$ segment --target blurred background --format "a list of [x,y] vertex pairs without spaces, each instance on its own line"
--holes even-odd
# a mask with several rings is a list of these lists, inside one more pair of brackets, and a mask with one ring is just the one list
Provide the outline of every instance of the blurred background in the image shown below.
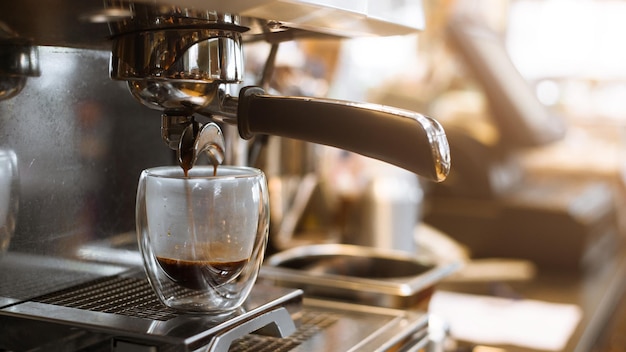
[[[625,32],[626,1],[494,0],[432,1],[424,1],[427,30],[413,36],[299,42],[280,48],[275,87],[288,94],[303,94],[384,104],[420,112],[435,117],[445,127],[451,148],[452,170],[447,180],[439,184],[419,181],[417,248],[445,260],[461,256],[470,263],[458,278],[443,285],[455,292],[519,299],[524,298],[562,304],[563,313],[540,307],[530,319],[536,323],[556,316],[553,326],[564,327],[558,332],[537,324],[534,331],[526,320],[489,311],[481,300],[463,302],[485,308],[482,315],[493,314],[495,321],[482,321],[475,311],[465,312],[455,304],[460,297],[446,297],[431,307],[445,315],[466,316],[454,325],[477,351],[515,350],[626,351],[624,293],[626,279],[623,262],[625,194],[624,181],[626,109],[626,52],[621,43]],[[342,242],[362,244],[374,238],[363,239],[363,228],[375,228],[382,220],[364,216],[363,204],[413,204],[404,193],[401,197],[390,191],[372,198],[372,189],[390,179],[403,180],[402,172],[379,162],[331,148],[314,146],[322,191],[341,199],[323,203],[326,209],[335,209],[346,218],[336,231],[320,230],[319,210],[315,219],[301,222],[291,239],[306,241],[309,233],[337,234]],[[490,337],[457,326],[475,325],[492,332]],[[541,345],[541,339],[554,338],[555,344]],[[377,246],[394,246],[380,241]]]

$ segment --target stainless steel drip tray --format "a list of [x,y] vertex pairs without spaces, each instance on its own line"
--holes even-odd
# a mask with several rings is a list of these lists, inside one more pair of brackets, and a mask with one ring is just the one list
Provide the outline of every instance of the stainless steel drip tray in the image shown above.
[[[429,344],[428,317],[425,313],[367,306],[331,301],[304,298],[302,309],[292,314],[298,328],[288,336],[282,337],[271,334],[239,334],[226,336],[224,342],[203,347],[201,351],[219,351],[228,348],[228,352],[270,352],[279,351],[304,352],[323,351],[336,352],[359,351],[416,351]],[[161,317],[142,318],[137,316],[133,318],[126,316],[127,312],[106,313],[49,304],[65,296],[81,293],[80,289],[72,293],[68,291],[44,297],[50,303],[26,302],[0,311],[0,326],[6,322],[5,318],[30,322],[22,325],[30,331],[43,329],[36,323],[47,322],[82,328],[100,334],[97,339],[114,342],[105,344],[104,348],[89,351],[98,351],[123,350],[120,346],[139,351],[191,351],[214,334],[216,327],[202,323],[202,317],[176,316],[166,310]],[[66,347],[70,342],[66,336],[61,336],[58,341],[63,350],[71,350]],[[30,350],[39,351],[50,350],[48,345]],[[75,333],[82,341],[90,341],[89,337]],[[205,332],[198,333],[198,327],[206,328]],[[146,308],[146,314],[153,315],[150,308]],[[61,333],[68,334],[72,330],[61,330]],[[262,286],[258,290],[274,289]],[[187,340],[181,337],[189,334]]]
[[175,350],[191,351],[208,346],[208,351],[226,351],[233,340],[249,333],[263,328],[269,333],[279,336],[288,336],[296,330],[292,317],[302,308],[302,292],[298,290],[270,287],[256,286],[241,310],[226,318],[219,318],[204,314],[182,314],[164,307],[158,302],[142,272],[136,269],[124,274],[102,278],[41,296],[0,309],[0,318],[4,316],[79,328],[96,333],[114,336],[122,343],[139,343],[157,346],[161,345],[176,346]]
[[[46,271],[34,277],[43,287],[23,296],[8,293],[10,297],[0,309],[0,350],[28,350],[33,351],[72,350],[71,346],[89,347],[91,351],[122,351],[128,348],[138,348],[142,351],[194,351],[200,349],[204,351],[260,352],[265,351],[384,351],[418,347],[428,342],[428,319],[424,312],[392,309],[306,298],[301,290],[268,285],[260,280],[245,303],[245,309],[225,320],[215,320],[212,316],[183,314],[162,306],[145,278],[142,268],[126,268],[100,263],[96,265],[57,258],[35,258],[20,256],[2,262],[7,271],[14,261],[20,266],[30,262],[29,271],[36,271],[50,264],[55,264],[54,272]],[[68,280],[72,271],[77,275],[73,280]],[[54,275],[64,278],[59,284]],[[35,330],[40,332],[30,336]]]
[[307,296],[335,299],[382,307],[408,309],[424,309],[435,285],[460,267],[460,263],[435,264],[424,259],[401,252],[359,246],[338,244],[322,244],[297,247],[278,253],[268,258],[261,270],[260,277],[274,285],[303,289]]
[[[362,305],[336,301],[305,298],[304,303],[304,312],[320,317],[332,323],[322,329],[318,329],[315,335],[302,341],[297,347],[288,350],[293,352],[324,351],[334,352],[355,351],[422,351],[430,342],[428,319],[427,314],[420,311],[402,310]],[[245,351],[261,351],[258,349],[249,349]],[[270,348],[262,351],[275,351]]]

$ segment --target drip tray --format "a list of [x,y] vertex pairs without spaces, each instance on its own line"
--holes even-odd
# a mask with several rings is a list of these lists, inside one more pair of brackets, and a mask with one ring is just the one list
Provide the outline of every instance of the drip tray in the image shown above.
[[217,320],[214,316],[198,314],[185,314],[163,307],[157,299],[142,272],[137,271],[126,274],[102,278],[41,296],[0,309],[0,316],[27,319],[74,327],[103,334],[115,336],[120,344],[142,344],[178,346],[179,350],[191,351],[204,346],[212,346],[210,351],[226,351],[233,340],[252,332],[263,328],[266,333],[277,336],[287,336],[296,331],[292,315],[297,315],[302,303],[302,292],[298,290],[286,290],[270,286],[266,287],[256,286],[241,310],[228,317]]
[[[315,299],[304,298],[301,290],[257,283],[242,310],[225,320],[219,321],[208,315],[183,314],[162,306],[154,294],[141,268],[103,270],[106,265],[98,264],[93,275],[81,276],[78,284],[68,285],[72,280],[66,280],[59,286],[54,277],[47,278],[55,282],[56,290],[35,296],[31,294],[21,297],[5,292],[6,300],[0,310],[0,325],[3,329],[0,339],[0,350],[18,350],[45,351],[70,346],[90,347],[90,351],[194,351],[201,348],[205,351],[304,351],[391,350],[400,346],[418,346],[427,342],[428,315],[415,311],[399,310]],[[85,274],[90,266],[70,262],[58,267],[67,272],[75,270]],[[45,285],[46,276],[39,276],[38,281]],[[46,260],[30,262],[49,264]],[[100,345],[102,349],[94,349],[93,345]]]

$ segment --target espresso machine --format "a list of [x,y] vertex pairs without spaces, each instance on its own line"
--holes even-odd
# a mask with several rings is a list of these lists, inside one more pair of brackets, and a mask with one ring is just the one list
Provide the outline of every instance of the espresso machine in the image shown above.
[[[345,294],[373,297],[377,303],[309,297],[298,285],[282,285],[276,280],[260,281],[241,311],[225,320],[176,312],[159,305],[149,287],[139,259],[134,232],[134,212],[137,177],[142,169],[210,157],[226,164],[253,164],[255,152],[263,148],[264,136],[271,135],[337,147],[394,164],[435,182],[443,181],[451,168],[446,133],[434,119],[409,111],[384,106],[311,97],[282,96],[267,93],[276,51],[281,42],[310,38],[403,35],[423,30],[423,12],[420,1],[379,2],[362,0],[331,5],[325,1],[256,0],[235,2],[184,0],[147,1],[103,0],[57,0],[42,2],[28,0],[0,4],[0,280],[0,349],[10,351],[44,351],[56,350],[115,351],[338,350],[421,350],[428,348],[431,325],[423,307],[437,280],[452,269],[422,266],[406,283],[381,284],[380,291],[347,292],[357,284],[343,289]],[[246,43],[266,43],[270,48],[265,68],[252,83],[244,82],[244,55]],[[216,123],[225,134],[224,155],[217,155],[204,144]],[[390,300],[389,290],[405,291],[408,284],[413,296]],[[392,263],[394,258],[378,258],[379,263]]]

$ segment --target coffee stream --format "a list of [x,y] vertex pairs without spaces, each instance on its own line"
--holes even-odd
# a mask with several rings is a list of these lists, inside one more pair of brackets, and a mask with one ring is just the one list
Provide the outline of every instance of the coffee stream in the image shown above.
[[[185,177],[189,177],[189,172],[192,168],[193,166],[193,162],[192,157],[188,156],[188,154],[183,154],[185,155],[181,160],[180,165],[183,170],[184,175]],[[219,165],[220,164],[214,161],[213,164],[213,176],[217,176],[217,169]]]
[[[233,261],[220,261],[208,259],[215,257],[223,258],[227,251],[219,249],[220,243],[202,243],[197,240],[194,213],[194,208],[192,202],[191,191],[189,183],[185,183],[185,187],[188,215],[187,223],[191,225],[191,240],[193,244],[189,249],[189,253],[177,254],[177,258],[157,256],[157,261],[170,280],[186,288],[196,290],[204,290],[212,288],[217,288],[232,281],[238,277],[249,260],[245,259]],[[195,152],[192,146],[191,150],[180,150],[180,165],[183,170],[185,178],[189,178],[189,172],[194,166]],[[213,176],[217,176],[218,161],[211,159],[213,166]]]

